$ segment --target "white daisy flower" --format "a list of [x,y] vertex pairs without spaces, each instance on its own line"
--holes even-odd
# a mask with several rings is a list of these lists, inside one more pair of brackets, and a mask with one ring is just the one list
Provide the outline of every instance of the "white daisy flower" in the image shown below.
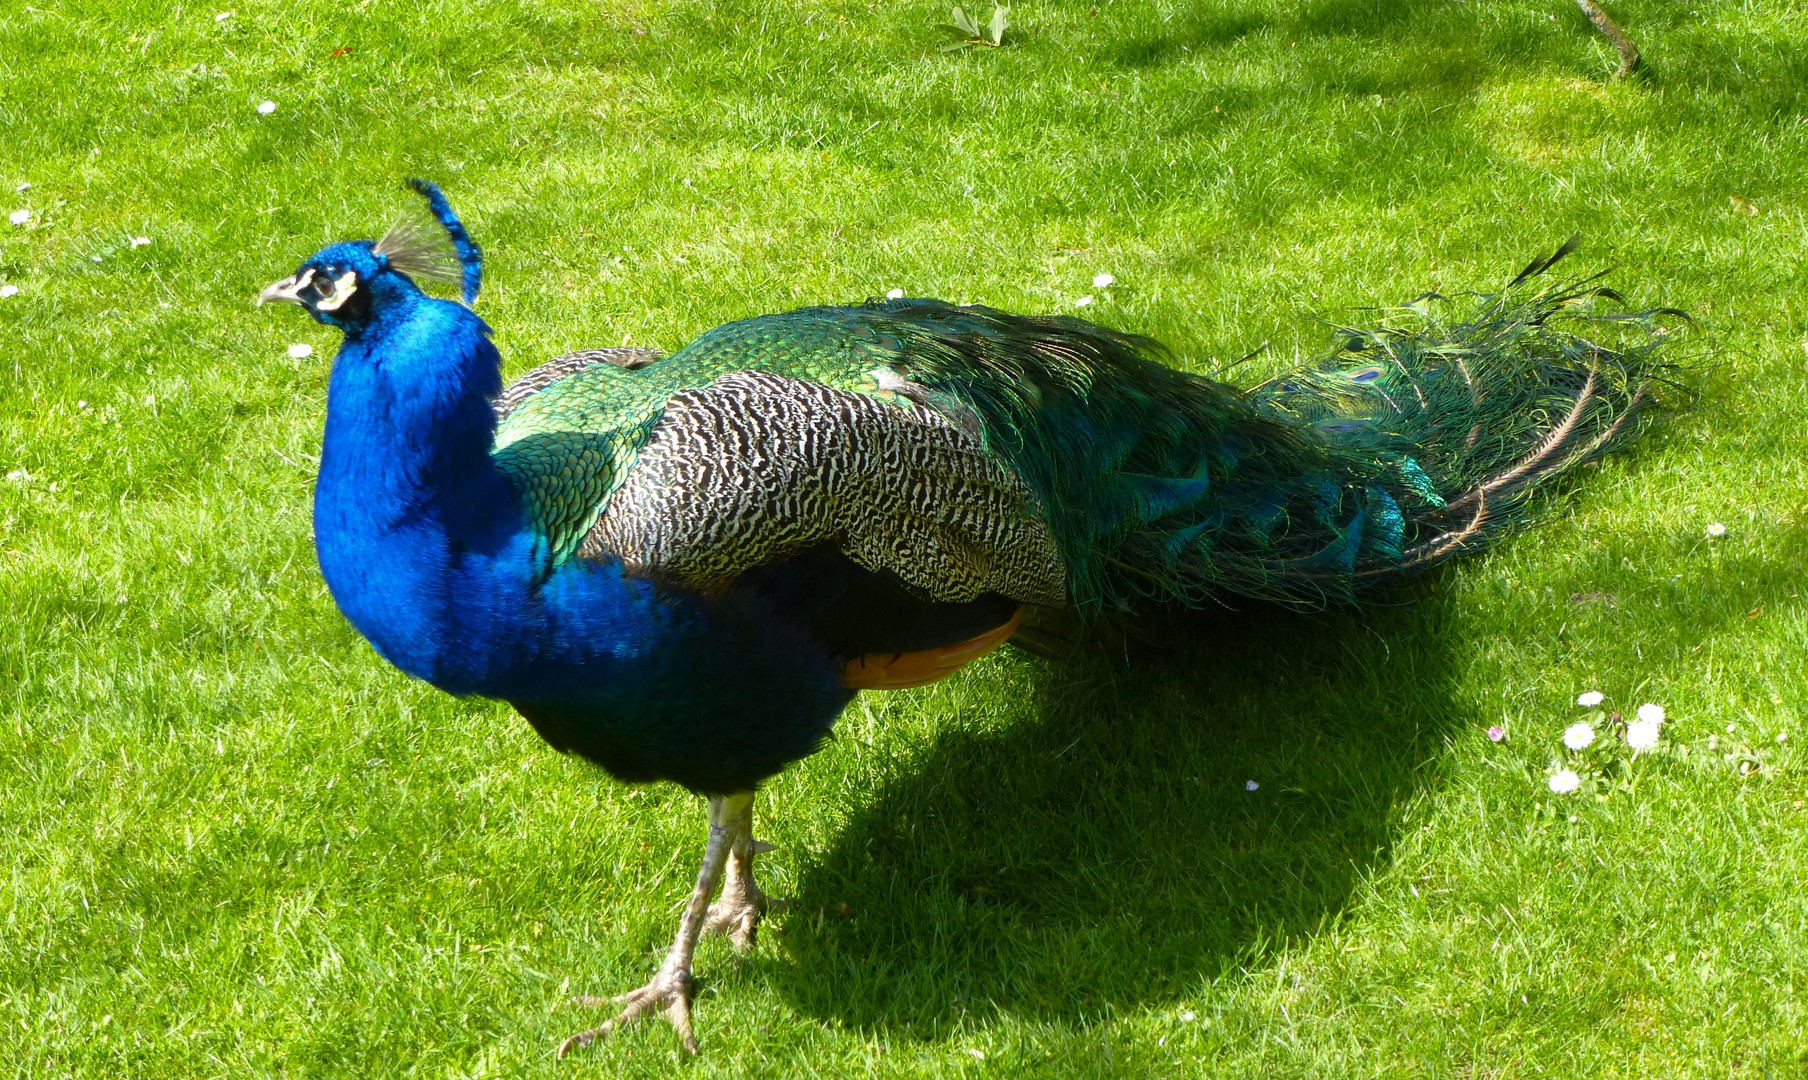
[[1074,301],[1074,306],[1079,307],[1089,306],[1093,301],[1093,296],[1087,295],[1079,298]]
[[1196,1014],[1192,1011],[1186,1011],[1181,1013],[1179,1019],[1183,1022],[1193,1022],[1196,1018]]
[[148,245],[152,242],[148,237],[138,236],[130,239],[129,243],[131,248],[135,249],[139,247]]
[[1727,529],[1723,523],[1715,522],[1709,525],[1706,530],[1706,535],[1710,538],[1720,538],[1726,535]]
[[18,294],[20,290],[18,286],[11,284],[0,285],[0,298],[9,298]]
[[1584,750],[1592,744],[1595,738],[1595,732],[1592,726],[1585,722],[1578,722],[1565,729],[1562,738],[1565,746],[1574,751]]
[[1576,791],[1580,784],[1580,778],[1577,773],[1569,769],[1560,769],[1548,779],[1548,786],[1550,791],[1557,794],[1567,794]]
[[6,474],[6,480],[11,482],[22,483],[27,481],[31,478],[26,469],[15,469]]
[[269,115],[275,112],[277,107],[276,103],[271,100],[265,100],[257,106],[256,111],[261,115]]
[[1644,703],[1637,710],[1637,720],[1660,724],[1666,720],[1666,712],[1662,706],[1654,703]]
[[1637,720],[1626,726],[1624,739],[1628,747],[1635,751],[1650,749],[1658,743],[1661,729],[1658,722],[1644,720]]
[[30,209],[19,209],[9,214],[8,220],[12,225],[19,226],[28,223],[32,215]]
[[311,344],[303,343],[290,344],[287,351],[290,358],[295,359],[304,359],[312,355],[313,351]]
[[1104,289],[1109,287],[1115,283],[1115,277],[1111,274],[1107,272],[1102,272],[1094,276],[1092,280],[1093,287],[1099,289]]
[[1604,700],[1604,694],[1597,690],[1590,690],[1579,695],[1576,699],[1576,705],[1584,707],[1594,707],[1600,705]]
[[887,291],[885,295],[887,299],[893,300],[902,298],[904,294],[902,288],[894,288]]

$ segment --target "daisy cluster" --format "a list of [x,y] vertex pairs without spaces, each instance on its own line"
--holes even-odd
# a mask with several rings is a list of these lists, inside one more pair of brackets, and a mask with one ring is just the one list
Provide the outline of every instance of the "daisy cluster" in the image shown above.
[[1659,749],[1667,716],[1664,706],[1649,702],[1639,705],[1633,719],[1627,721],[1620,712],[1605,710],[1606,696],[1599,690],[1589,690],[1577,696],[1576,706],[1593,711],[1564,728],[1561,738],[1565,753],[1552,759],[1545,781],[1552,794],[1567,795],[1584,789],[1605,790],[1630,779],[1632,759]]
[[[1698,768],[1731,772],[1740,777],[1761,780],[1771,778],[1773,760],[1782,760],[1791,736],[1786,723],[1773,733],[1749,732],[1737,723],[1726,723],[1724,732],[1710,735],[1703,744],[1689,745],[1665,737],[1667,714],[1663,705],[1649,702],[1639,705],[1630,720],[1606,708],[1606,696],[1592,689],[1577,696],[1576,705],[1593,711],[1563,729],[1560,739],[1563,750],[1551,757],[1541,777],[1551,793],[1562,797],[1579,792],[1602,797],[1616,789],[1632,787],[1634,762],[1642,756],[1662,755]],[[1500,743],[1507,736],[1503,728],[1495,727],[1488,730],[1489,739]],[[1779,696],[1771,695],[1772,704],[1782,704]]]

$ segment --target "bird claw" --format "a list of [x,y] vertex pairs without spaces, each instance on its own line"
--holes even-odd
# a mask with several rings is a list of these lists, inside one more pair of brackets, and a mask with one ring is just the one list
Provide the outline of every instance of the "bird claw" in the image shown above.
[[737,951],[744,953],[752,948],[758,923],[765,914],[783,912],[786,902],[768,897],[750,882],[747,889],[742,895],[732,897],[726,894],[708,909],[703,929],[705,934],[719,933],[725,935]]
[[738,952],[745,953],[752,948],[758,923],[765,914],[784,911],[784,901],[771,899],[760,889],[752,874],[751,856],[775,849],[773,845],[748,838],[746,854],[731,861],[719,898],[708,908],[702,930],[705,935],[717,933],[725,935]]
[[688,970],[662,970],[647,985],[611,998],[580,996],[570,999],[570,1004],[586,1007],[622,1006],[621,1012],[597,1027],[569,1036],[560,1046],[556,1056],[562,1059],[575,1049],[581,1049],[621,1028],[639,1020],[656,1010],[662,1012],[677,1033],[686,1051],[694,1055],[700,1050],[691,1025],[691,997],[695,982]]

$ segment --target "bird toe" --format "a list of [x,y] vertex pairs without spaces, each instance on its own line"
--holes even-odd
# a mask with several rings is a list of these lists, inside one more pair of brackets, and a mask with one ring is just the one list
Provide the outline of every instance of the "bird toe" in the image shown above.
[[675,1030],[686,1050],[694,1055],[699,1050],[691,1025],[691,1000],[693,981],[688,971],[662,971],[647,985],[611,998],[580,996],[571,998],[569,1003],[586,1007],[621,1006],[620,1013],[599,1026],[570,1036],[562,1042],[556,1056],[562,1059],[575,1049],[581,1049],[623,1027],[656,1012],[663,1014]]

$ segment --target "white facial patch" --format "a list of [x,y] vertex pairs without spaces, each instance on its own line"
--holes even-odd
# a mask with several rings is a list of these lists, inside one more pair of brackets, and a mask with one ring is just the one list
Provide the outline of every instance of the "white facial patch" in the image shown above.
[[331,293],[324,296],[314,305],[317,309],[327,311],[337,311],[357,290],[356,272],[349,270],[340,277],[334,280]]

